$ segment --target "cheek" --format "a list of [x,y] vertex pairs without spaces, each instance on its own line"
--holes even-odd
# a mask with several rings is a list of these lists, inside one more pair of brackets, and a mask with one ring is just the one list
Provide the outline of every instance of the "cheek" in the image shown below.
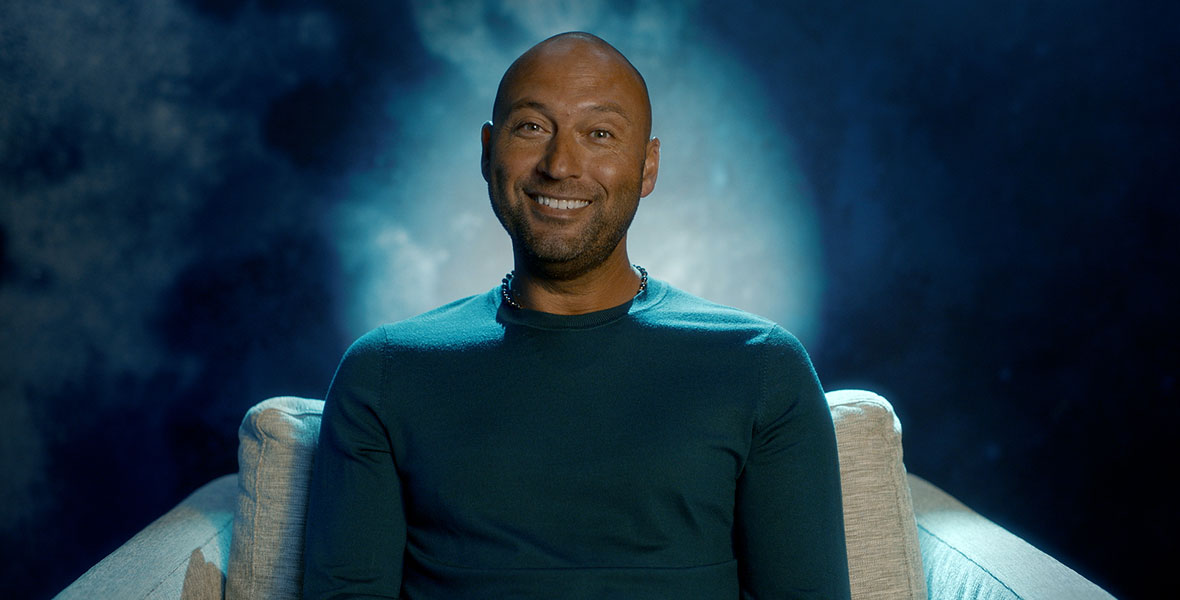
[[492,165],[490,185],[502,196],[507,193],[510,183],[510,175],[505,166],[501,163],[497,163]]
[[518,173],[533,169],[539,160],[544,151],[534,145],[518,143],[500,145],[496,154],[497,161],[506,171]]
[[600,160],[593,166],[595,178],[605,186],[616,190],[633,188],[638,185],[642,174],[643,163],[635,161],[632,156],[625,157],[614,157],[609,160]]
[[519,177],[526,162],[526,160],[522,153],[517,149],[509,147],[502,147],[494,154],[494,158],[491,163],[491,169],[494,175],[502,179],[514,177]]
[[629,156],[623,156],[617,153],[603,154],[591,156],[585,161],[587,171],[593,174],[597,180],[604,182],[614,182],[624,177],[629,170],[632,162]]

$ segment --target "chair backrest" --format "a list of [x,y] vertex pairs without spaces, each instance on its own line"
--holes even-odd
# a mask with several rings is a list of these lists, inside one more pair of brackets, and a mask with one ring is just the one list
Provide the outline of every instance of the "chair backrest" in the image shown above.
[[859,600],[926,599],[927,591],[909,485],[903,461],[900,422],[888,401],[873,392],[858,390],[842,390],[827,393],[827,398],[835,426],[840,465],[843,506],[852,598]]
[[[302,575],[302,549],[308,487],[324,402],[294,397],[277,397],[261,402],[248,411],[239,430],[239,496],[235,516],[226,584],[226,598],[299,598]],[[909,488],[902,459],[901,427],[889,402],[869,391],[845,390],[827,394],[835,426],[839,454],[852,598],[859,600],[927,598]]]

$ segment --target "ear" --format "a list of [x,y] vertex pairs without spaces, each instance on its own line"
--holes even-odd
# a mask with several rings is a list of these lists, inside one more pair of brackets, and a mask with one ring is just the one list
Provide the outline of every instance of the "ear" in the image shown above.
[[647,197],[654,189],[658,174],[660,158],[660,139],[652,137],[649,141],[646,147],[642,178],[640,197]]
[[489,154],[492,129],[492,121],[486,121],[481,128],[481,141],[482,145],[481,162],[481,169],[484,180],[490,183],[490,158]]

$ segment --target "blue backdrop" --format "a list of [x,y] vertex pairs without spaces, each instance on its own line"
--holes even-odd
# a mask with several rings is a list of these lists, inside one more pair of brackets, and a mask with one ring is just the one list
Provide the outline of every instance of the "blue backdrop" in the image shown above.
[[478,168],[478,133],[501,72],[519,52],[548,35],[573,28],[595,32],[621,48],[649,78],[663,150],[661,180],[636,219],[631,255],[657,278],[780,321],[807,345],[826,388],[871,388],[891,398],[904,424],[907,466],[1123,598],[1154,597],[1175,550],[1176,519],[1163,486],[1177,420],[1178,302],[1177,93],[1177,3],[916,0],[908,3],[793,2],[414,2],[215,0],[24,2],[0,0],[0,507],[0,587],[5,597],[49,597],[197,486],[236,467],[236,426],[249,405],[274,394],[322,397],[342,350],[366,329],[493,286],[511,265],[508,243],[491,214]]

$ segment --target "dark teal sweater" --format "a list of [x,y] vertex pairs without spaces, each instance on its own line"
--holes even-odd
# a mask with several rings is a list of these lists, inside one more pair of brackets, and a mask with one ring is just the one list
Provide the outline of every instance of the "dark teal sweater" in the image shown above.
[[697,298],[654,279],[645,293],[621,307],[568,317],[503,306],[497,289],[367,333],[346,352],[328,394],[311,488],[306,541],[305,598],[365,597],[413,599],[596,598],[648,599],[849,598],[835,434],[821,387],[803,348],[793,336],[769,321]]

